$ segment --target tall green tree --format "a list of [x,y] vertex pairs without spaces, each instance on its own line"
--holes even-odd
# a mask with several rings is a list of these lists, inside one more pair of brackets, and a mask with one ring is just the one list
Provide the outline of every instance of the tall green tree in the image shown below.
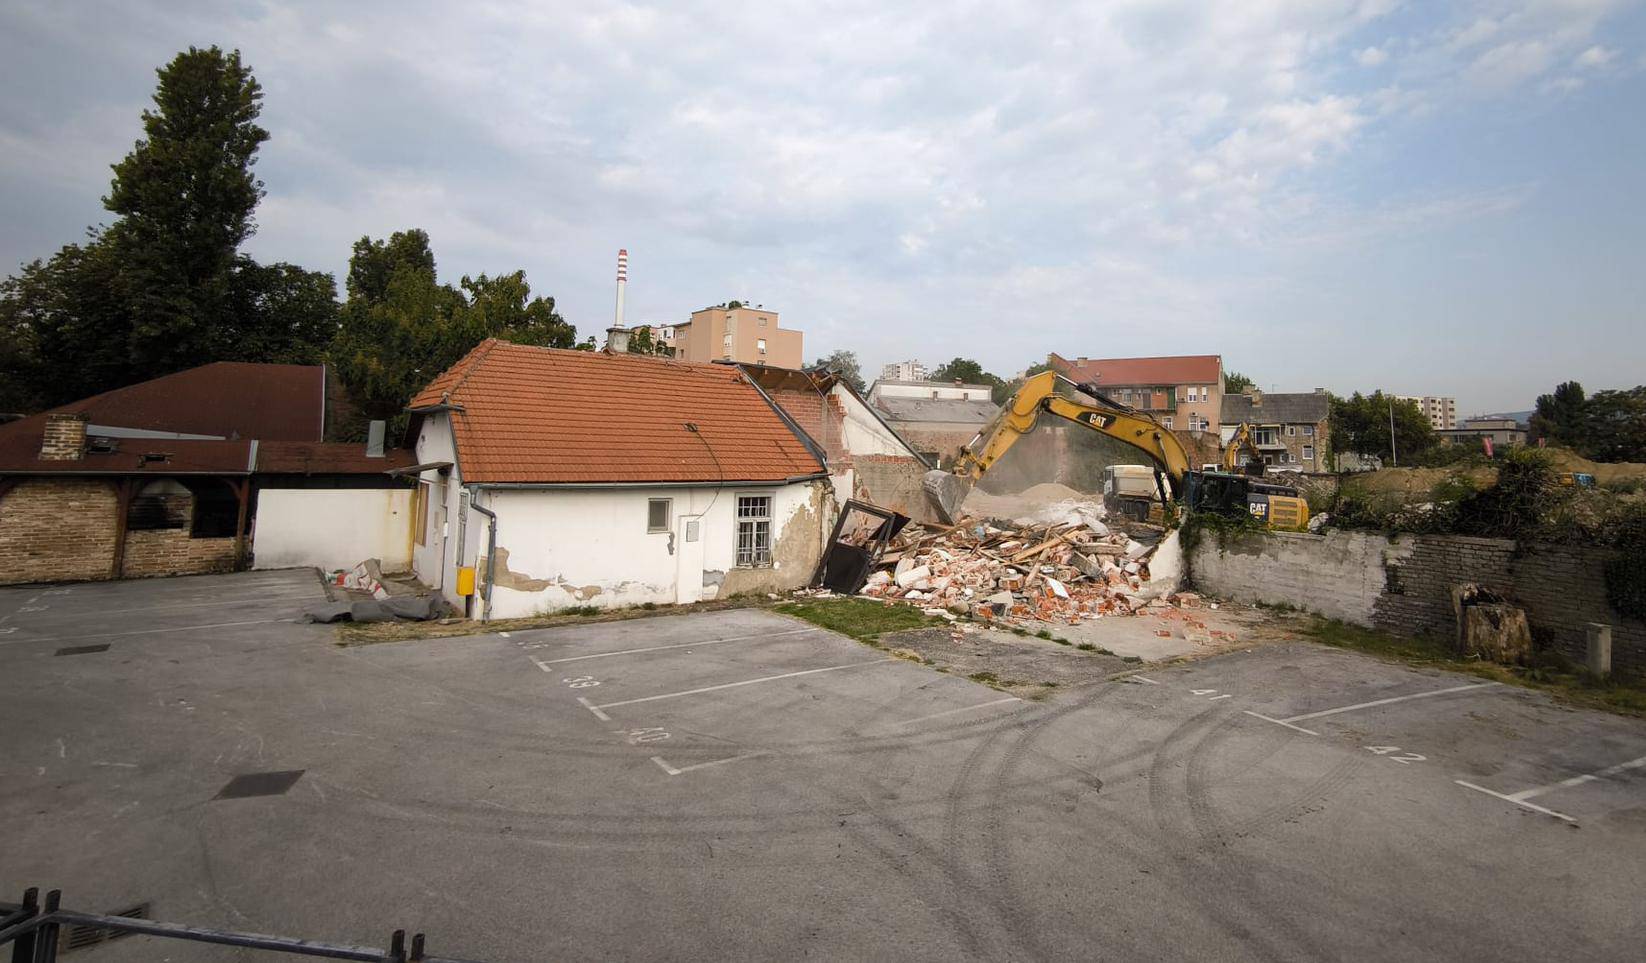
[[1604,462],[1646,462],[1646,385],[1624,390],[1602,390],[1587,399],[1583,409],[1580,453],[1593,460]]
[[1363,457],[1375,457],[1388,464],[1391,452],[1391,417],[1398,460],[1402,465],[1408,464],[1439,442],[1431,424],[1415,402],[1399,400],[1378,390],[1367,396],[1359,392],[1346,399],[1335,396],[1330,397],[1330,444],[1332,453],[1352,452]]
[[998,403],[1004,400],[1003,394],[1008,384],[1002,379],[984,370],[979,363],[971,359],[957,357],[933,371],[930,376],[932,381],[941,382],[959,381],[966,384],[977,384],[986,385],[991,388],[991,397]]
[[861,372],[861,365],[854,351],[841,349],[815,361],[811,367],[815,368],[822,367],[829,369],[860,393],[866,390],[866,384]]
[[110,226],[91,230],[85,244],[66,246],[49,260],[32,262],[0,286],[0,337],[17,346],[0,358],[0,381],[14,381],[11,391],[37,405],[50,405],[215,360],[314,361],[335,329],[335,296],[331,277],[286,264],[259,266],[238,249],[255,231],[254,213],[264,187],[252,172],[257,149],[270,135],[256,122],[261,110],[262,89],[238,52],[190,48],[159,69],[153,108],[142,112],[143,136],[114,168],[112,184],[103,204],[117,218]]
[[365,236],[354,244],[347,281],[349,296],[343,307],[330,356],[353,402],[368,419],[398,420],[411,396],[485,338],[496,337],[518,343],[563,348],[577,347],[575,328],[557,314],[552,297],[533,297],[522,271],[492,276],[463,277],[458,288],[439,283],[428,234],[414,228],[377,241]]
[[1223,390],[1225,394],[1238,394],[1251,387],[1255,384],[1251,378],[1235,371],[1226,371],[1224,375],[1224,383]]
[[1584,447],[1588,440],[1584,435],[1586,428],[1588,399],[1582,385],[1574,380],[1558,384],[1552,393],[1541,395],[1537,398],[1534,412],[1530,418],[1529,430],[1532,438],[1577,449]]

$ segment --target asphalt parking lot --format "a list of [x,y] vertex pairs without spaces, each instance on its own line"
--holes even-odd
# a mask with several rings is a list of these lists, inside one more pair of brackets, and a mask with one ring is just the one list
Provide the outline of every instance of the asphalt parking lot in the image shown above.
[[[708,958],[1125,959],[1633,959],[1646,936],[1646,724],[1560,707],[1538,694],[1303,644],[1264,646],[1025,701],[764,611],[743,610],[339,649],[329,628],[286,622],[323,593],[312,572],[283,572],[0,591],[0,900],[27,885],[62,888],[70,906],[96,912],[147,901],[155,918],[344,942],[375,943],[396,926],[429,933],[432,952],[492,960]],[[83,960],[232,959],[224,951],[127,939],[77,954]]]

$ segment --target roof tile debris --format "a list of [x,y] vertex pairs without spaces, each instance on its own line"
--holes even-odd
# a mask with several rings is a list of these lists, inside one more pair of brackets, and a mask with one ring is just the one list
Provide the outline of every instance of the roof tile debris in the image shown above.
[[466,482],[544,484],[707,482],[772,482],[824,473],[824,465],[738,368],[638,355],[622,355],[528,346],[488,338],[431,383],[408,405],[415,413],[450,405],[460,469]]

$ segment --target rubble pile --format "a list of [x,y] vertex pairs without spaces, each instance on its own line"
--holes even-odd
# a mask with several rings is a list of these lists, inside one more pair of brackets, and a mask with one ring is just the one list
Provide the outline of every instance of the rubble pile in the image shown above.
[[1108,615],[1130,615],[1173,589],[1150,586],[1150,564],[1156,546],[1107,525],[1098,512],[1082,511],[1049,513],[1056,521],[1012,523],[997,519],[966,519],[951,527],[909,526],[887,547],[860,592],[865,596],[904,601],[993,621],[1034,620],[1074,624]]

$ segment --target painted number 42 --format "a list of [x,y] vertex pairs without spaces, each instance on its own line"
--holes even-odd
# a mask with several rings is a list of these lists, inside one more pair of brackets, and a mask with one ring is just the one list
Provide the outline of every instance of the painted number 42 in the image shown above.
[[563,678],[562,682],[569,687],[575,689],[587,688],[597,686],[601,683],[591,676],[580,676],[574,677]]
[[1416,762],[1426,761],[1426,757],[1420,754],[1404,751],[1400,747],[1390,746],[1366,746],[1366,750],[1375,754],[1386,756],[1393,761],[1405,764]]

